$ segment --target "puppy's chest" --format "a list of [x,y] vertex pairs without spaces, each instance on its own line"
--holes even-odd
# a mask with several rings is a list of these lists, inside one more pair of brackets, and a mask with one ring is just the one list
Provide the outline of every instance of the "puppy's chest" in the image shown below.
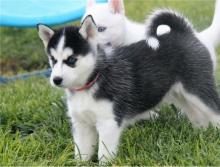
[[77,92],[73,94],[69,94],[68,97],[67,101],[68,109],[69,116],[73,119],[75,119],[95,123],[100,119],[113,118],[114,116],[113,107],[113,103],[105,99],[100,99],[98,100],[95,98],[93,93],[88,91],[84,91],[80,92]]

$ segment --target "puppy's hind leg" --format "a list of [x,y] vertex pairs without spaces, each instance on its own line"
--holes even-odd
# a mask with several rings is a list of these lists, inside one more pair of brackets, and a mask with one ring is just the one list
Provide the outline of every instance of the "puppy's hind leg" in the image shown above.
[[[178,88],[178,92],[176,91],[176,95],[175,95],[179,105],[186,114],[194,126],[199,127],[208,127],[209,123],[210,123],[215,127],[216,127],[220,128],[220,101],[218,95],[216,91],[210,87],[209,91],[200,90],[200,94],[195,94],[196,91],[193,92],[195,93],[191,93],[188,89],[184,88],[182,84],[178,84],[176,88],[177,91]],[[195,87],[194,90],[196,89]]]
[[117,152],[117,148],[119,143],[121,133],[123,129],[122,129],[123,127],[118,125],[118,124],[115,120],[111,119],[104,119],[98,121],[96,126],[99,134],[99,145],[98,156],[100,163],[101,164],[110,160],[113,159]]

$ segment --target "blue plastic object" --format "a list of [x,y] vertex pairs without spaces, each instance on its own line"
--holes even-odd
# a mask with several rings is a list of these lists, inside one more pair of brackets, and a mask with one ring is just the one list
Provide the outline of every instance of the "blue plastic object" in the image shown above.
[[[88,0],[0,0],[0,26],[5,26],[28,27],[32,27],[37,25],[35,24],[41,23],[49,25],[59,24],[75,20],[80,19],[84,13],[87,1]],[[98,2],[105,2],[108,0],[95,0]]]
[[0,84],[4,84],[14,81],[19,80],[23,80],[27,79],[31,77],[49,77],[51,73],[51,69],[46,69],[46,70],[31,72],[33,73],[19,74],[18,75],[11,77],[6,77],[0,76]]

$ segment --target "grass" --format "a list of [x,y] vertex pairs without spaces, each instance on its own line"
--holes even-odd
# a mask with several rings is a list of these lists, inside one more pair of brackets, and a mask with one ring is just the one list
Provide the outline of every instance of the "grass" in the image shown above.
[[[0,87],[1,106],[0,107],[0,154],[0,165],[77,165],[97,165],[95,162],[85,163],[76,162],[73,158],[73,146],[70,127],[66,112],[65,105],[62,98],[63,92],[58,90],[56,92],[45,79],[32,78],[26,82],[20,81],[6,85]],[[220,131],[210,127],[206,130],[198,129],[193,129],[187,119],[170,107],[164,106],[161,110],[159,119],[152,121],[141,122],[130,128],[125,131],[122,138],[118,155],[116,159],[108,165],[200,165],[220,165]]]
[[[0,85],[0,166],[5,165],[38,165],[42,166],[49,165],[98,165],[97,162],[78,162],[74,160],[74,145],[72,140],[70,124],[66,114],[66,109],[62,91],[52,88],[47,80],[42,78],[33,78],[26,81],[19,81],[6,85]],[[193,129],[188,120],[172,107],[168,106],[163,106],[159,112],[160,116],[157,120],[141,122],[127,129],[123,134],[119,148],[118,156],[111,162],[108,165],[174,165],[209,165],[220,166],[220,130],[210,127],[207,129]],[[43,51],[43,47],[39,40],[35,29],[0,28],[1,32],[1,36],[0,40],[1,48],[0,56],[1,60],[2,73],[15,73],[21,70],[32,70],[48,66]],[[149,11],[157,6],[168,6],[182,11],[193,23],[198,30],[201,30],[210,24],[212,16],[214,1],[185,1],[151,0],[147,1],[141,0],[136,1],[126,0],[126,12],[128,16],[134,20],[142,21],[149,12]],[[220,68],[219,67],[216,74],[218,83],[220,85]],[[220,48],[218,48],[218,55],[220,55]],[[220,65],[220,56],[218,63]]]

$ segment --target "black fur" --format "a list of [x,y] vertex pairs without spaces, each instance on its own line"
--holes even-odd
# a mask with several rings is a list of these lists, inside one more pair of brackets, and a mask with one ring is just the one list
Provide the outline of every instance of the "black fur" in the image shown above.
[[65,27],[55,31],[54,35],[53,35],[48,44],[47,51],[50,56],[50,49],[52,48],[56,48],[57,45],[59,41],[63,34],[65,35],[65,47],[69,47],[73,49],[74,51],[74,55],[80,55],[78,54],[85,55],[90,51],[90,47],[89,45],[83,37],[78,33],[79,29],[79,27],[75,27],[69,26],[70,27]]
[[[215,82],[213,74],[213,68],[209,53],[204,45],[197,39],[188,23],[180,17],[170,14],[168,14],[155,16],[152,20],[148,33],[155,36],[157,26],[160,24],[168,24],[171,28],[171,33],[157,37],[160,44],[158,49],[154,50],[148,46],[145,40],[139,42],[131,45],[115,49],[110,56],[106,56],[102,48],[98,49],[99,57],[95,70],[91,74],[89,79],[94,78],[95,74],[100,73],[100,76],[97,82],[99,88],[94,96],[98,99],[107,99],[113,102],[114,106],[115,117],[119,125],[120,125],[124,118],[129,118],[134,116],[154,107],[159,103],[174,84],[178,82],[181,82],[184,88],[190,93],[198,96],[207,105],[215,111],[220,113],[220,100],[216,90]],[[75,27],[70,29],[65,27],[66,45],[72,48],[76,54],[85,54],[91,51],[88,42],[82,38],[78,32],[79,29]],[[49,47],[55,47],[63,31],[63,30],[56,32],[54,36],[49,43]]]
[[156,52],[147,46],[145,41],[142,41],[127,47],[116,49],[113,57],[111,61],[107,61],[108,67],[96,69],[101,73],[101,78],[98,82],[99,86],[99,90],[96,95],[97,98],[103,98],[111,99],[115,104],[115,112],[117,120],[121,122],[124,117],[131,117],[137,114],[153,107],[158,104],[173,85],[178,82],[181,82],[186,90],[191,93],[200,97],[205,103],[216,111],[220,111],[220,101],[216,89],[213,74],[213,69],[209,54],[206,48],[194,37],[190,36],[185,36],[183,33],[183,36],[170,36],[170,38],[161,38],[160,41],[161,45]]

